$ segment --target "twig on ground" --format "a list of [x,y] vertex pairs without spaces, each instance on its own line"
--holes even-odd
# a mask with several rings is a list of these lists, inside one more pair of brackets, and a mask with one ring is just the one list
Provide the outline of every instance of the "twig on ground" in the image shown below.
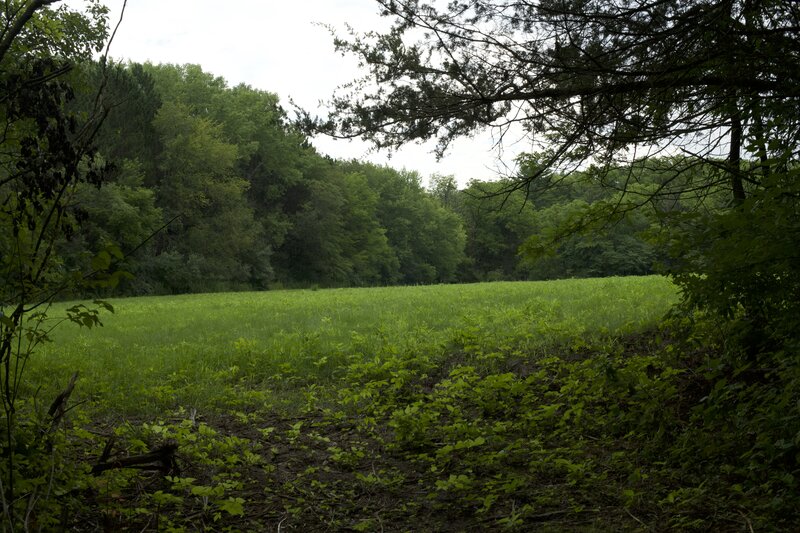
[[644,522],[631,513],[629,509],[625,508],[624,507],[625,512],[632,518],[641,525],[646,528],[648,527]]

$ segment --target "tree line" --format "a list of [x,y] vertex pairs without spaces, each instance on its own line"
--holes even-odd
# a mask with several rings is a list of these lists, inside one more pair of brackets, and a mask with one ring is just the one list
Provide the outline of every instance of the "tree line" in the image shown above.
[[335,160],[318,152],[288,118],[275,94],[243,85],[229,87],[226,81],[193,65],[113,64],[106,68],[89,61],[75,75],[87,90],[72,104],[77,112],[87,112],[100,85],[108,114],[97,135],[98,152],[114,167],[103,186],[79,185],[72,207],[85,216],[59,248],[62,270],[85,271],[91,267],[87,250],[107,250],[120,258],[115,267],[127,274],[114,294],[157,294],[318,286],[359,286],[641,274],[652,273],[657,254],[640,234],[654,221],[642,217],[626,219],[590,237],[571,236],[549,256],[532,261],[519,253],[525,243],[577,208],[609,195],[598,185],[589,191],[577,186],[582,174],[562,178],[571,184],[531,197],[519,191],[507,193],[507,180],[492,182],[473,181],[460,189],[454,176],[432,176],[428,185],[418,173],[363,162]]

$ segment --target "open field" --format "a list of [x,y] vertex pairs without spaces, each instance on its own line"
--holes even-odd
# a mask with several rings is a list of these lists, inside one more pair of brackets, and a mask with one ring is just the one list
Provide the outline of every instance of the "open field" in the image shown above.
[[[683,318],[661,320],[677,298],[675,287],[662,277],[643,277],[516,283],[214,294],[113,300],[116,314],[103,316],[105,327],[90,330],[64,326],[52,332],[55,342],[34,354],[28,369],[25,407],[42,411],[75,369],[82,373],[67,413],[69,429],[52,453],[55,466],[47,476],[31,477],[45,491],[51,475],[76,488],[55,500],[61,528],[85,531],[621,531],[794,529],[795,517],[772,511],[795,501],[794,479],[777,472],[766,490],[747,464],[736,465],[751,444],[732,435],[730,414],[714,406],[724,405],[726,388],[706,370],[719,361],[716,350],[684,334]],[[753,423],[769,436],[781,422],[758,412],[784,393],[755,387],[745,391]],[[132,469],[123,462],[144,460],[156,471]],[[705,399],[716,395],[720,403],[704,408]],[[42,433],[32,425],[31,439]]]
[[[355,359],[425,353],[430,356],[452,349],[453,344],[475,342],[497,347],[510,343],[529,351],[572,338],[582,338],[609,331],[630,331],[654,324],[676,300],[675,288],[662,277],[644,277],[485,284],[211,294],[110,300],[116,313],[101,315],[105,327],[88,330],[65,324],[52,333],[56,342],[45,346],[31,364],[31,382],[56,390],[75,369],[81,372],[81,382],[92,391],[90,396],[115,411],[138,414],[180,407],[205,407],[216,402],[215,394],[226,384],[238,381],[282,389],[293,384],[324,383],[339,376],[344,366]],[[59,312],[58,305],[50,314],[55,317]]]
[[[35,355],[28,370],[40,398],[51,398],[75,369],[82,375],[71,401],[74,438],[59,452],[75,454],[64,464],[111,464],[101,476],[80,478],[92,496],[74,513],[74,527],[81,530],[402,531],[457,531],[485,529],[568,531],[637,529],[643,519],[657,529],[694,520],[705,491],[664,511],[658,502],[682,493],[683,485],[674,481],[675,467],[662,462],[664,428],[682,424],[682,394],[676,392],[677,371],[661,353],[660,320],[677,298],[676,289],[662,277],[358,289],[214,294],[113,300],[116,313],[103,316],[105,327],[89,330],[66,326],[53,331],[54,343]],[[167,475],[113,467],[115,460],[166,448],[176,451]]]
[[[689,409],[710,385],[699,374],[690,379],[668,330],[660,329],[661,319],[677,298],[676,289],[662,277],[643,277],[536,282],[214,294],[112,300],[116,313],[103,315],[104,328],[84,329],[65,325],[53,331],[54,342],[35,354],[27,371],[40,405],[53,396],[75,369],[82,374],[72,398],[73,437],[59,453],[74,454],[65,464],[98,464],[99,457],[126,458],[172,446],[175,462],[167,477],[124,467],[81,479],[92,495],[73,516],[76,530],[161,530],[322,531],[457,531],[487,529],[561,531],[712,528],[740,518],[728,502],[730,481],[684,465],[707,428],[687,422]],[[51,317],[71,304],[66,303],[51,309]],[[720,507],[717,515],[708,515],[709,506]]]

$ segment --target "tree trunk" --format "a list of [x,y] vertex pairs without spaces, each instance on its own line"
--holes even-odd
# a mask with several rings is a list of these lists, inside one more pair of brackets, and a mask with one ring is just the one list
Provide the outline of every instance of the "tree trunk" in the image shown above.
[[743,129],[739,111],[738,110],[731,115],[730,146],[728,162],[733,195],[733,200],[735,205],[741,204],[746,198],[740,167],[741,159],[741,149]]

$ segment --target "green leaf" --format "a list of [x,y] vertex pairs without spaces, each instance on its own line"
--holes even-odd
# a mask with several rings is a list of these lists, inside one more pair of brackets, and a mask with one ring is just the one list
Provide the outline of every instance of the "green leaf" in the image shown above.
[[233,516],[244,516],[244,507],[245,499],[238,497],[230,497],[218,503],[220,509],[224,511]]
[[102,271],[106,270],[110,267],[112,258],[108,252],[104,250],[100,252],[92,258],[91,262],[91,266],[93,270],[98,271]]

